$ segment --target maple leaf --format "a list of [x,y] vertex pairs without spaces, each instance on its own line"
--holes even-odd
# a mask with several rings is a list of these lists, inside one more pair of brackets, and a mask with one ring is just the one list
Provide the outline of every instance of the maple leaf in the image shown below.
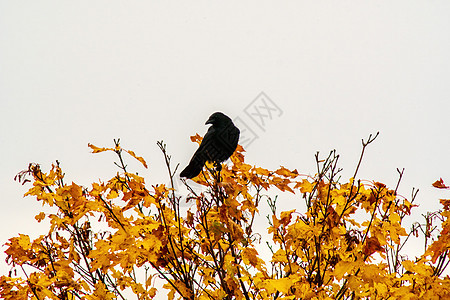
[[313,190],[314,185],[307,180],[305,179],[304,178],[301,182],[297,182],[295,186],[294,185],[294,189],[296,189],[300,187],[300,192],[303,193],[311,193]]
[[450,210],[450,199],[440,199],[440,202],[443,206],[444,210]]
[[289,278],[281,278],[279,279],[270,279],[265,282],[265,286],[268,292],[271,293],[276,292],[274,291],[279,291],[284,294],[289,294],[289,291],[293,284],[293,280]]
[[427,253],[431,253],[433,254],[431,260],[434,264],[435,263],[442,253],[449,248],[448,242],[446,242],[443,238],[439,238],[439,239],[435,241],[428,247],[427,252]]
[[[90,191],[74,183],[66,185],[63,181],[64,174],[57,163],[47,174],[33,163],[24,174],[29,174],[33,185],[26,194],[57,210],[47,214],[50,232],[34,240],[23,234],[9,240],[6,245],[7,262],[13,265],[34,267],[25,280],[0,276],[0,299],[6,299],[116,299],[123,290],[135,294],[138,299],[153,299],[158,291],[152,286],[156,280],[164,280],[169,299],[247,299],[257,295],[258,299],[296,299],[377,298],[416,299],[449,298],[448,278],[441,276],[450,244],[450,200],[440,199],[444,209],[435,215],[441,221],[432,236],[437,237],[418,261],[406,261],[391,250],[407,233],[402,224],[403,217],[415,206],[380,182],[351,179],[342,183],[326,170],[302,180],[296,171],[281,167],[274,171],[244,163],[243,147],[238,146],[229,163],[223,165],[219,180],[213,164],[194,181],[201,185],[202,191],[190,190],[191,194],[185,197],[175,186],[168,187],[157,182],[147,185],[143,177],[122,168],[109,181],[93,183]],[[266,262],[253,246],[266,238],[257,231],[262,229],[257,220],[259,204],[267,197],[271,212],[268,217],[271,255]],[[132,151],[121,148],[117,142],[114,148],[101,148],[88,144],[93,152],[113,151],[119,156],[125,151],[147,168],[146,161]],[[264,193],[275,187],[283,196],[290,192],[289,199],[277,202]],[[148,268],[154,268],[140,283],[134,272]],[[398,271],[390,268],[388,257],[402,261]],[[435,188],[449,189],[441,179],[432,184]],[[305,206],[298,206],[298,190],[305,201]],[[192,207],[185,209],[181,204],[195,199]],[[47,215],[42,212],[34,217],[40,222]],[[197,134],[190,139],[200,144],[202,138]],[[278,205],[289,208],[278,215]]]
[[440,180],[435,181],[432,185],[433,187],[441,189],[450,189],[450,186],[446,186],[444,183],[444,182],[442,178],[438,179]]
[[384,252],[384,250],[379,241],[376,237],[371,237],[367,239],[363,249],[363,253],[367,256],[369,256],[376,252]]
[[298,176],[298,172],[299,171],[295,170],[292,171],[282,166],[277,170],[275,172],[276,174],[281,175],[285,177],[287,177],[294,178]]
[[92,153],[98,153],[106,151],[114,151],[114,149],[113,148],[97,147],[89,143],[88,144],[88,148],[89,146],[92,150],[93,149]]
[[245,264],[250,264],[254,267],[256,267],[258,263],[258,254],[256,250],[252,248],[244,248],[241,255],[242,255],[242,258]]
[[203,138],[204,137],[201,137],[198,133],[195,135],[190,137],[191,141],[200,144]]
[[343,278],[346,273],[351,273],[357,264],[354,263],[356,262],[346,261],[341,261],[336,264],[336,265],[333,272],[335,277],[339,280]]
[[44,212],[40,212],[39,214],[35,216],[35,219],[39,222],[40,222],[45,218],[45,214]]
[[186,224],[192,227],[194,224],[194,214],[189,210],[187,211]]
[[141,157],[137,156],[134,152],[130,150],[126,150],[129,154],[140,162],[141,162],[142,165],[146,168],[148,168],[146,161]]
[[286,252],[284,249],[279,249],[279,250],[275,252],[272,256],[272,260],[275,262],[289,263],[288,262]]
[[295,208],[294,210],[286,211],[281,212],[280,217],[280,223],[286,226],[290,223],[292,217],[292,213],[295,212]]
[[270,171],[269,171],[266,169],[259,167],[255,168],[253,168],[253,171],[257,174],[266,176],[270,175]]

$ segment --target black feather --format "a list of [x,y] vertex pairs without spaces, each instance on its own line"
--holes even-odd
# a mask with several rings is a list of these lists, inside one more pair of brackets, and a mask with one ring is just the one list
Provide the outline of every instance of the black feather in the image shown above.
[[213,113],[205,124],[212,124],[205,135],[199,147],[193,156],[188,165],[180,174],[181,177],[190,178],[198,176],[206,162],[207,161],[215,163],[221,163],[230,157],[234,152],[237,146],[240,132],[238,128],[235,126],[230,118],[221,112]]

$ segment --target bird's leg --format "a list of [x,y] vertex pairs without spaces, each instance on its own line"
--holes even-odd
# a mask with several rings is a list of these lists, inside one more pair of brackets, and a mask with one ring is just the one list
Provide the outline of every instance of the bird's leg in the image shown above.
[[217,182],[219,182],[220,184],[221,180],[221,171],[222,167],[220,165],[220,168],[218,168],[217,178]]
[[221,180],[221,178],[220,173],[222,169],[222,165],[218,162],[216,162],[215,161],[214,166],[217,172],[217,182],[220,182]]

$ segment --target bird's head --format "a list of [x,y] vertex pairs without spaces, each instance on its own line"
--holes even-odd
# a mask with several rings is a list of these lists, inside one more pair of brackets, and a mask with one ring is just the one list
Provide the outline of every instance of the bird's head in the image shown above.
[[212,114],[206,122],[205,125],[210,124],[211,124],[214,126],[219,126],[228,124],[231,120],[229,117],[224,114],[220,112],[216,112]]

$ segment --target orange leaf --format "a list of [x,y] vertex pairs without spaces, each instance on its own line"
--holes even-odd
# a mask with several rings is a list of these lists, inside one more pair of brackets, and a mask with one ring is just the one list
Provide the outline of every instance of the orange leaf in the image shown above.
[[196,143],[200,144],[203,138],[198,134],[194,135],[196,136],[191,136],[190,138],[192,142],[198,142]]
[[148,168],[147,164],[143,158],[136,155],[133,151],[129,150],[126,150],[128,153],[140,162],[142,163],[145,168]]
[[434,264],[436,261],[442,253],[446,250],[447,246],[445,242],[441,239],[438,239],[431,244],[427,250],[427,252],[429,252],[433,253],[431,260]]
[[295,186],[294,185],[294,189],[298,189],[296,188],[300,187],[300,192],[303,193],[311,193],[313,190],[314,185],[307,180],[305,179],[304,178],[301,182],[297,182]]
[[288,169],[282,166],[277,170],[275,172],[276,174],[281,175],[287,177],[289,177],[294,178],[298,176],[298,171],[296,170],[291,171]]
[[368,238],[365,246],[364,247],[363,251],[366,256],[369,256],[376,252],[384,252],[384,250],[379,241],[376,237],[372,237]]
[[188,209],[186,218],[186,222],[189,226],[193,226],[194,222],[194,214],[189,210]]
[[294,210],[286,211],[281,212],[280,217],[280,223],[286,226],[290,223],[292,217],[292,213],[295,212],[295,208]]
[[40,212],[39,214],[35,216],[35,219],[39,222],[40,222],[45,218],[45,214],[44,212]]
[[449,210],[450,208],[450,199],[440,199],[440,203],[444,206],[444,210]]
[[115,150],[111,148],[97,147],[89,143],[88,144],[88,148],[89,146],[92,150],[93,149],[92,153],[98,153],[106,151],[110,151]]
[[252,248],[244,248],[242,252],[242,258],[245,264],[249,265],[250,263],[255,268],[258,262],[258,254],[256,250]]
[[28,235],[19,234],[19,237],[17,239],[19,245],[20,245],[22,249],[27,250],[31,249],[31,244],[30,239]]
[[256,173],[257,174],[266,176],[270,175],[270,172],[266,169],[258,167],[253,169]]
[[450,186],[446,186],[444,183],[443,179],[441,177],[440,180],[438,180],[432,184],[433,187],[441,189],[450,189]]

